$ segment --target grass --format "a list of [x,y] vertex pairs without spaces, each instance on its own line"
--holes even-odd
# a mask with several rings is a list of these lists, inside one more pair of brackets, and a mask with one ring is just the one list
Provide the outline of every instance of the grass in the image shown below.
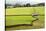
[[[8,30],[15,30],[26,29],[37,29],[44,28],[44,16],[39,16],[39,20],[35,21],[33,24],[33,26],[20,26],[16,27],[6,28]],[[20,22],[21,22],[21,21],[20,20]],[[26,20],[26,22],[27,22],[27,21]],[[29,23],[30,23],[30,22],[29,21]]]
[[6,22],[7,27],[9,25],[11,25],[22,24],[30,24],[33,19],[32,16],[7,16],[6,19],[7,17]]
[[[14,8],[6,9],[6,15],[26,15],[24,14],[30,15],[35,12],[39,13],[40,15],[44,15],[44,7],[23,7],[19,8]],[[14,25],[19,24],[31,24],[34,19],[32,16],[6,16],[6,26]],[[33,26],[21,26],[17,27],[7,28],[5,28],[9,30],[22,29],[34,29],[38,28],[36,29],[40,28],[44,28],[44,16],[38,16],[39,20],[34,22],[33,21]]]
[[24,7],[22,8],[14,8],[6,9],[6,15],[15,15],[26,14],[31,14],[35,11],[40,14],[44,14],[44,7]]

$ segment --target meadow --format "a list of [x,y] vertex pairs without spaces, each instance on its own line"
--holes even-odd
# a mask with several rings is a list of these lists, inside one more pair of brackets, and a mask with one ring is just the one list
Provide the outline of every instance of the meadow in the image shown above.
[[[39,14],[38,18],[40,19],[38,20],[33,23],[35,25],[31,26],[21,26],[17,27],[7,28],[5,29],[29,29],[40,28],[44,28],[44,13],[45,15],[44,7],[20,7],[18,8],[7,8],[6,11],[6,26],[9,26],[19,24],[31,24],[32,22],[35,18],[32,17],[32,13],[36,13],[35,12]],[[18,15],[18,16],[17,17],[17,15]]]
[[6,9],[6,15],[15,15],[26,14],[30,14],[34,13],[34,11],[40,14],[44,14],[44,7],[21,7],[17,8],[10,8]]

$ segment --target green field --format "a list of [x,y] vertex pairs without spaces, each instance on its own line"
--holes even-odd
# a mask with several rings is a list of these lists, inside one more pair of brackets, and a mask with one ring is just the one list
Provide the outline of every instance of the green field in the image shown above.
[[31,14],[35,11],[40,14],[44,14],[44,7],[22,7],[20,8],[14,8],[6,9],[6,15],[15,15],[26,14]]
[[[44,15],[44,7],[22,7],[20,8],[12,8],[6,9],[6,15],[29,15],[29,16],[10,16],[6,16],[6,26],[14,25],[19,24],[31,24],[34,19],[32,16],[30,16],[31,15],[33,15],[31,14],[35,12],[41,15]],[[17,27],[15,28],[15,27],[11,29],[23,29],[29,28],[27,29],[32,28],[30,29],[35,28],[39,28],[44,27],[44,16],[38,16],[39,20],[36,22],[34,22],[34,26],[30,27],[32,26],[23,26]],[[8,28],[6,29],[10,29],[12,28]],[[42,24],[43,24],[43,25],[42,26]],[[24,28],[24,27],[25,27],[26,28]]]

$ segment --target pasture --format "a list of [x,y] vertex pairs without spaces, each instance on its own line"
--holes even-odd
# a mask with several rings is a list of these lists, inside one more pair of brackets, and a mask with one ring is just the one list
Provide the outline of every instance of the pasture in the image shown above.
[[[32,15],[32,13],[35,13],[35,12],[38,13],[40,15],[38,16],[39,20],[38,20],[33,23],[34,25],[33,26],[19,26],[19,27],[5,28],[8,29],[8,30],[11,29],[12,30],[12,29],[35,29],[36,28],[38,29],[38,28],[44,28],[44,15],[45,13],[44,13],[45,11],[44,11],[44,7],[20,7],[20,8],[8,8],[8,9],[6,9],[6,26],[10,26],[10,25],[16,25],[16,24],[31,24],[32,22],[35,18],[33,18],[31,15]],[[22,15],[22,16],[19,16],[19,15]],[[16,15],[15,17],[14,15]],[[18,15],[18,16],[17,15]]]

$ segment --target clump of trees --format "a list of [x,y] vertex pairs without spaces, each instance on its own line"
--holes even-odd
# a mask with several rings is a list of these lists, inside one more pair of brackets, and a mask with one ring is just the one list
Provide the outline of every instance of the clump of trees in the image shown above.
[[42,6],[45,6],[45,3],[41,3],[37,4],[31,6],[33,7]]
[[45,6],[45,3],[41,3],[32,5],[29,3],[21,5],[19,4],[12,5],[10,4],[5,4],[5,8],[8,8],[6,7],[10,6],[8,7],[13,6],[13,8],[20,7],[34,7],[41,6]]

